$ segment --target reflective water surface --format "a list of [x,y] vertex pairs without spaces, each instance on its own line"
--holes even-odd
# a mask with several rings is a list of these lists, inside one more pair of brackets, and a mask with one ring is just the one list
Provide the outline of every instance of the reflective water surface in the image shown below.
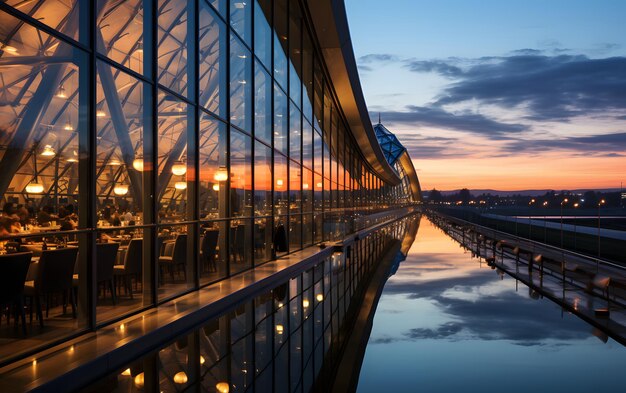
[[626,361],[626,348],[552,302],[539,296],[511,277],[497,272],[469,254],[426,219],[422,218],[418,235],[406,258],[386,284],[379,302],[360,375],[357,392],[474,392],[584,392],[605,390],[622,391],[626,385],[626,376],[622,371]]

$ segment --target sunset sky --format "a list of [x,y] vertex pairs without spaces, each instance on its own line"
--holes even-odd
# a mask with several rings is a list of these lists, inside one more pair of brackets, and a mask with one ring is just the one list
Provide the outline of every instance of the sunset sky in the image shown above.
[[503,190],[540,189],[619,188],[626,177],[626,1],[616,0],[589,1],[569,0],[485,1],[345,0],[354,48],[364,93],[373,122],[377,122],[379,112],[386,127],[395,133],[411,154],[423,189],[489,188]]

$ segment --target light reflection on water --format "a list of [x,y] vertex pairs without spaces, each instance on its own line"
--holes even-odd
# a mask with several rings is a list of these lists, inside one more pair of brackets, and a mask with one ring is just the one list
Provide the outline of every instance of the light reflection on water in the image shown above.
[[621,370],[626,363],[626,348],[611,339],[604,343],[594,328],[547,299],[541,299],[520,283],[516,291],[516,281],[509,276],[499,274],[467,253],[426,219],[422,218],[418,235],[406,259],[386,284],[378,305],[370,338],[361,370],[357,392],[523,392],[586,392],[625,388],[626,376]]

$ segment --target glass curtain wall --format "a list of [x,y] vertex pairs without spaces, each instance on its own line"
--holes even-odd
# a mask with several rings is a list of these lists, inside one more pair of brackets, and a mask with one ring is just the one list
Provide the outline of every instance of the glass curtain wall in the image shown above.
[[[2,277],[15,287],[2,309],[0,363],[110,322],[306,246],[341,236],[336,220],[352,211],[375,208],[382,184],[368,166],[344,123],[299,1],[175,0],[44,0],[36,2],[9,0],[0,3],[0,257],[17,267]],[[396,193],[398,203],[407,201],[405,187]]]

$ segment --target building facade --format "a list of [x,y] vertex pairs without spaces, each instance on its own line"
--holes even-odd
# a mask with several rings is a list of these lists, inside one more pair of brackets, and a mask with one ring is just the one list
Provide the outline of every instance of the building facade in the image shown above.
[[4,280],[17,288],[2,300],[5,323],[0,326],[0,364],[6,366],[59,343],[99,329],[313,245],[340,240],[364,226],[364,216],[420,202],[419,184],[409,158],[387,162],[370,123],[357,76],[342,2],[285,0],[70,0],[8,1],[0,2],[0,203],[3,207],[0,257],[18,266],[16,254],[30,253],[27,270],[16,268]]

